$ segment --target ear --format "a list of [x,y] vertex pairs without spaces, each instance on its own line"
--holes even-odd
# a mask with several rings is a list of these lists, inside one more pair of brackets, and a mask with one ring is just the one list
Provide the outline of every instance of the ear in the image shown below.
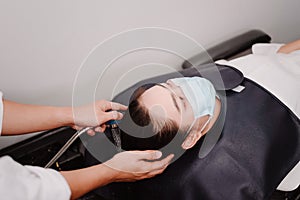
[[189,149],[193,147],[201,137],[202,135],[200,131],[191,131],[184,141],[182,145],[181,145],[183,149]]

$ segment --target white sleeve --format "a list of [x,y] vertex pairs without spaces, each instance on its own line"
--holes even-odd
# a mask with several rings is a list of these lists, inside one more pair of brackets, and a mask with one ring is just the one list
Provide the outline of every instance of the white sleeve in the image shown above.
[[252,46],[252,53],[258,55],[269,55],[276,54],[277,52],[280,48],[280,47],[284,45],[285,44],[269,43],[257,43]]
[[0,135],[1,137],[2,128],[3,114],[3,104],[2,97],[2,93],[0,90]]
[[11,199],[34,200],[38,199],[41,200],[69,200],[71,196],[71,192],[69,187],[66,181],[60,173],[54,170],[50,169],[45,169],[40,167],[28,166],[23,166],[16,162],[8,156],[0,157],[0,197],[4,197],[9,200]]

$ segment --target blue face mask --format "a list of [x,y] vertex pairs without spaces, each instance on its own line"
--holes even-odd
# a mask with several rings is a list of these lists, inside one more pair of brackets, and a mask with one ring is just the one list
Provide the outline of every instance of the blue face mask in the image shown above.
[[191,106],[193,111],[194,117],[194,121],[190,128],[188,132],[189,132],[192,127],[197,119],[202,116],[209,115],[209,119],[202,128],[200,132],[203,130],[213,116],[215,105],[216,92],[211,82],[204,78],[198,77],[182,77],[184,78],[180,78],[170,79],[173,83],[181,88],[184,94]]

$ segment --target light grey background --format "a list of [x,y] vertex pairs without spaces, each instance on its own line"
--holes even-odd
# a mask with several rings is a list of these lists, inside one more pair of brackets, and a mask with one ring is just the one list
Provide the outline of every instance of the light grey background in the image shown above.
[[[25,103],[56,105],[60,106],[71,105],[72,85],[79,67],[92,48],[109,37],[120,32],[134,28],[149,27],[159,27],[173,29],[192,37],[206,48],[235,35],[251,29],[260,29],[270,34],[275,42],[286,42],[300,38],[300,0],[253,0],[249,1],[231,0],[224,1],[212,0],[203,1],[199,0],[176,1],[172,0],[157,0],[147,1],[143,0],[123,1],[110,1],[92,0],[88,1],[68,0],[53,0],[49,1],[31,0],[24,1],[10,0],[0,0],[0,90],[4,92],[4,98]],[[178,69],[182,62],[169,56],[170,62]],[[102,88],[104,98],[110,92]],[[0,142],[0,147],[8,142],[2,138]],[[139,55],[139,59],[143,60],[143,55]],[[196,53],[191,50],[191,54]]]

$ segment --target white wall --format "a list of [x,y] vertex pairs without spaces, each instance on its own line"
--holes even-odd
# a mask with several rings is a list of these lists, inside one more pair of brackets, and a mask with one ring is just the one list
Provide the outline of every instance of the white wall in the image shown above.
[[92,48],[109,37],[122,31],[140,27],[151,26],[173,29],[185,33],[206,47],[250,29],[261,29],[271,35],[275,42],[285,42],[300,38],[300,0],[253,0],[249,1],[233,0],[222,1],[214,0],[188,0],[182,1],[176,0],[152,0],[112,1],[92,0],[88,1],[70,0],[53,0],[49,1],[33,0],[20,1],[14,0],[0,0],[0,88],[4,93],[4,98],[26,103],[48,104],[53,105],[71,105],[72,85],[77,71],[83,60]]
[[223,1],[211,0],[203,1],[199,0],[179,1],[170,0],[164,1],[159,0],[145,1],[138,0],[130,1],[96,1],[60,0],[42,1],[34,0],[21,1],[11,0],[0,0],[0,87],[6,98],[22,102],[61,105],[67,105],[71,103],[72,84],[79,66],[90,50],[99,43],[114,34],[133,28],[149,26],[163,27],[177,30],[190,36],[206,47],[230,37],[235,34],[254,28],[262,29],[271,35],[275,41],[286,42],[300,37],[300,0],[253,0],[249,1],[231,0]]

